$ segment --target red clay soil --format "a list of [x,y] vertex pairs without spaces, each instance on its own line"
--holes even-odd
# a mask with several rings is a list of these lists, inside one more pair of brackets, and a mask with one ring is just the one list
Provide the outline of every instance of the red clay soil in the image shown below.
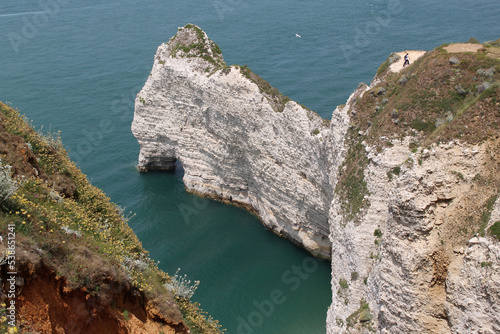
[[168,323],[158,317],[158,313],[154,306],[143,297],[138,291],[117,289],[112,296],[113,302],[109,305],[103,305],[97,296],[89,293],[84,289],[69,289],[64,279],[59,277],[44,264],[35,272],[32,264],[24,265],[25,281],[17,300],[18,311],[17,315],[20,322],[20,328],[25,331],[33,331],[43,334],[55,333],[59,334],[121,334],[178,333],[188,333],[187,329],[182,322]]
[[[110,270],[96,258],[89,257],[88,261],[92,262],[92,273],[87,273],[95,288],[90,292],[87,288],[71,284],[57,274],[58,260],[53,257],[53,263],[47,264],[43,258],[44,251],[38,248],[20,234],[16,239],[16,265],[17,269],[16,292],[16,322],[21,333],[55,334],[139,334],[176,333],[185,334],[189,332],[177,305],[165,294],[150,300],[144,294],[131,286],[126,277]],[[7,265],[1,265],[0,270],[2,281],[0,288],[0,301],[7,302],[8,282],[2,278],[7,277]],[[70,252],[77,257],[82,250],[75,246]],[[0,244],[0,255],[6,251],[6,240]]]
[[76,186],[71,178],[67,175],[55,174],[48,176],[38,163],[35,156],[23,138],[17,135],[8,132],[3,122],[2,116],[0,114],[0,160],[1,158],[4,164],[8,164],[12,166],[13,177],[23,176],[27,178],[38,177],[49,182],[54,188],[58,192],[65,197],[73,197],[76,190]]
[[9,133],[5,127],[2,119],[0,115],[0,158],[8,163],[12,166],[12,171],[15,176],[35,177],[42,173],[34,155],[30,150],[24,139],[22,137]]

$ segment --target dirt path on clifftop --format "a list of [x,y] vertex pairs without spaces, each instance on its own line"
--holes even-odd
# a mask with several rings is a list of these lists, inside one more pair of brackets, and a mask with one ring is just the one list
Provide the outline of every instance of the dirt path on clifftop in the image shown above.
[[400,72],[403,68],[404,60],[404,56],[405,56],[407,52],[409,56],[410,65],[414,63],[415,61],[426,53],[426,51],[411,50],[411,51],[408,50],[406,51],[397,52],[396,54],[400,56],[400,59],[396,62],[390,65],[390,70],[395,73]]
[[457,44],[452,44],[447,46],[442,49],[446,50],[449,53],[473,52],[477,52],[480,48],[481,49],[485,47],[481,44],[465,43],[455,43]]

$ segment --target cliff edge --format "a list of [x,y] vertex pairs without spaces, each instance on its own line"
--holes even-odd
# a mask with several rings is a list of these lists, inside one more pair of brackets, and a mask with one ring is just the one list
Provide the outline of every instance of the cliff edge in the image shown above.
[[349,109],[351,128],[346,134],[347,154],[341,167],[330,213],[331,240],[334,245],[332,253],[332,282],[333,302],[328,314],[328,333],[356,333],[371,330],[382,333],[495,333],[500,330],[499,301],[500,263],[498,221],[500,182],[500,120],[499,95],[500,63],[497,45],[462,44],[438,47],[398,72],[391,72],[394,63],[403,61],[392,54],[381,66],[374,81]]
[[245,67],[225,65],[219,49],[198,27],[189,24],[167,43],[158,48],[151,76],[137,97],[132,129],[140,144],[139,169],[170,169],[180,160],[185,170],[184,182],[189,191],[241,205],[256,213],[267,227],[309,250],[312,254],[332,259],[332,303],[327,316],[327,333],[458,333],[471,332],[496,333],[500,331],[500,220],[500,102],[500,65],[498,41],[483,45],[452,47],[442,46],[428,52],[423,52],[406,67],[401,66],[402,58],[394,53],[382,64],[370,85],[360,84],[345,104],[336,108],[330,122],[285,97]]
[[68,157],[57,133],[44,133],[34,130],[31,123],[16,110],[0,102],[0,305],[0,333],[119,333],[123,334],[132,333],[220,333],[218,322],[206,317],[196,304],[189,301],[190,296],[171,288],[180,282],[176,274],[171,277],[159,269],[128,225],[122,209],[113,204],[102,191],[90,184],[86,177]]

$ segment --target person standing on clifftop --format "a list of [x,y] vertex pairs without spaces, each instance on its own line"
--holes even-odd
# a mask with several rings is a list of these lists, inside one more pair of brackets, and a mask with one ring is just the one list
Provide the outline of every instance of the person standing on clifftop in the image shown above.
[[404,62],[403,67],[407,66],[405,65],[410,65],[409,60],[409,56],[407,52],[406,55],[404,57]]

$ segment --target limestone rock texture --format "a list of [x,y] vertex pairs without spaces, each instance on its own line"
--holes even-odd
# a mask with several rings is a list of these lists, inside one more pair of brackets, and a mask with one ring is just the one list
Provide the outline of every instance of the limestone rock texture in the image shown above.
[[[500,261],[499,242],[491,237],[474,237],[462,247],[453,247],[465,238],[455,224],[468,215],[481,213],[474,203],[482,203],[491,193],[478,188],[471,181],[479,173],[486,174],[490,153],[498,148],[498,142],[472,147],[456,142],[432,146],[421,154],[413,153],[408,149],[411,138],[393,141],[393,146],[378,153],[375,148],[366,147],[369,163],[364,175],[368,185],[370,206],[362,213],[359,221],[345,221],[339,208],[339,199],[334,197],[330,214],[332,249],[332,280],[333,302],[328,313],[328,333],[367,333],[372,330],[378,333],[498,333],[500,329]],[[371,310],[371,320],[364,322],[358,317],[358,310],[365,301]],[[489,225],[498,220],[497,212],[499,205],[497,199]],[[401,168],[400,174],[389,179],[388,175],[396,166]],[[342,289],[341,280],[348,283],[348,289]]]
[[[139,168],[143,170],[171,169],[177,160],[181,162],[185,173],[183,179],[188,191],[240,205],[256,213],[267,228],[305,248],[315,255],[324,258],[330,258],[328,214],[333,192],[329,177],[328,162],[318,157],[328,154],[325,138],[330,129],[318,115],[292,101],[280,104],[275,102],[283,96],[276,91],[264,90],[250,78],[255,76],[245,68],[225,66],[221,54],[217,53],[218,48],[196,25],[180,29],[175,37],[158,48],[150,77],[137,96],[132,130],[140,144]],[[194,44],[203,48],[190,48]]]
[[158,48],[150,77],[137,96],[132,130],[141,147],[138,166],[141,171],[173,169],[179,160],[184,168],[184,180],[187,190],[205,196],[240,205],[256,213],[267,228],[310,251],[313,255],[332,260],[332,303],[327,314],[327,333],[500,333],[500,243],[489,235],[474,234],[469,218],[482,217],[487,221],[483,232],[500,219],[499,181],[500,140],[497,136],[473,145],[454,140],[447,143],[432,143],[417,150],[409,149],[415,138],[410,134],[381,140],[389,144],[378,147],[365,142],[359,143],[368,162],[363,170],[367,203],[354,218],[345,214],[343,199],[338,185],[351,149],[348,134],[353,129],[352,121],[356,116],[356,103],[368,92],[383,92],[378,85],[385,79],[378,77],[369,85],[360,85],[343,105],[335,109],[330,122],[323,120],[315,113],[286,98],[244,67],[226,66],[218,47],[196,26],[188,25],[167,43]]

